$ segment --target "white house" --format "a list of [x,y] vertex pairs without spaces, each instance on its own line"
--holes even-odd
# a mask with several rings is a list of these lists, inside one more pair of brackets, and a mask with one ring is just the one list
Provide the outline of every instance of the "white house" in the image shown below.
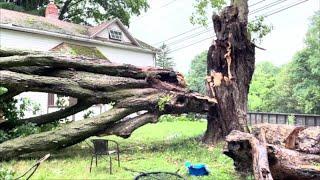
[[[31,15],[24,13],[4,9],[0,9],[0,48],[8,48],[43,51],[58,51],[77,55],[101,58],[105,58],[113,62],[131,64],[138,66],[155,66],[156,49],[153,47],[135,38],[122,23],[119,19],[114,19],[103,23],[97,26],[89,26],[81,25],[59,20],[58,15],[59,10],[54,3],[50,3],[47,7],[44,17]],[[28,97],[32,100],[40,103],[41,107],[40,114],[45,114],[57,110],[57,95],[35,92],[28,92],[20,95],[20,97]],[[98,113],[106,110],[104,106],[99,106],[92,107],[92,110]],[[73,118],[79,119],[83,116],[80,114]]]

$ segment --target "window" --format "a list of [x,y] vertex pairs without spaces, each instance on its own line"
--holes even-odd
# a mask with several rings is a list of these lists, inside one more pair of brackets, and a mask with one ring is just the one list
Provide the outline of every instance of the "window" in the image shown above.
[[110,30],[109,33],[109,38],[113,40],[116,40],[121,41],[122,39],[122,32],[120,31],[114,30]]

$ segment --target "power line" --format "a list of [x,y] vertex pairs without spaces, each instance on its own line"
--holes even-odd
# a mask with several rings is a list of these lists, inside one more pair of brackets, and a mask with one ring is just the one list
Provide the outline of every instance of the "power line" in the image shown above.
[[159,9],[166,7],[176,1],[178,0],[173,0],[169,2],[160,7]]
[[[154,9],[154,11],[157,10],[161,9],[168,6],[178,0],[171,0],[171,1],[163,5],[158,8]],[[151,15],[149,14],[153,12],[151,11],[147,12],[145,12],[147,13],[141,16],[138,16],[137,19],[136,19],[131,22],[136,22],[138,20],[144,18],[147,14]]]
[[172,45],[180,43],[182,41],[184,41],[195,37],[205,33],[209,32],[213,30],[213,28],[209,28],[211,29],[205,29],[204,31],[200,31],[200,32],[196,34],[192,34],[181,39],[179,39],[175,41],[168,43],[166,44],[168,45]]
[[204,41],[205,40],[211,39],[212,38],[216,36],[214,35],[215,36],[208,37],[204,39],[202,39],[193,43],[186,46],[184,46],[180,48],[179,48],[169,51],[169,53],[173,52],[186,48],[194,45]]
[[[266,14],[262,16],[264,17],[268,17],[281,12],[293,7],[308,1],[310,0],[304,0],[302,1],[301,1],[286,7],[279,10],[277,10],[269,14]],[[215,37],[216,36],[211,36],[211,37],[200,40],[188,45],[169,51],[169,53],[173,52],[189,47],[199,43],[205,40]]]
[[261,3],[265,1],[266,0],[262,0],[260,1],[259,1],[253,4],[249,5],[249,7],[252,7]]
[[265,17],[268,17],[275,14],[279,13],[290,8],[294,7],[298,5],[306,2],[310,0],[304,0],[302,1],[301,1],[286,7],[281,9],[275,10],[277,11],[272,12],[269,14],[262,15]]
[[[176,44],[182,43],[182,42],[187,40],[190,39],[194,38],[203,34],[212,30],[214,29],[212,28],[210,28],[210,29],[198,32],[199,33],[195,33],[190,35],[177,40],[173,42],[168,43],[167,45],[171,45],[172,46]],[[266,5],[268,6],[268,8],[262,9],[258,11],[254,12],[251,14],[249,15],[252,15],[264,10],[270,8],[285,1],[288,1],[286,0],[280,0],[280,3],[278,3],[279,1],[279,0],[274,2]],[[175,37],[171,37],[173,38],[168,38],[171,39],[175,39]],[[185,34],[187,33],[183,33],[181,34]],[[178,34],[176,37],[179,36]],[[167,41],[165,40],[166,41],[161,41],[163,42]],[[262,2],[261,0],[260,3]],[[267,5],[272,5],[270,6]],[[200,28],[195,28],[198,29]],[[187,32],[189,32],[188,30]]]
[[264,6],[258,8],[250,12],[249,15],[252,14],[254,14],[262,11],[269,8],[273,7],[282,3],[288,0],[277,0],[279,1],[275,1],[271,3]]
[[175,38],[183,35],[198,29],[201,28],[202,28],[202,26],[198,26],[200,27],[193,28],[180,34],[173,36],[165,40],[161,41],[158,42],[154,44],[154,45],[162,43],[166,41],[168,41]]
[[[157,45],[171,40],[186,34],[188,34],[188,33],[201,28],[203,27],[201,26],[197,27],[196,27],[184,32],[177,35],[171,37],[165,40],[161,41],[158,42],[153,44],[153,45]],[[267,8],[274,7],[272,6],[278,5],[273,3],[277,3],[279,4],[288,0],[279,0],[277,1],[276,1],[266,5],[266,6],[270,6]],[[261,10],[260,11],[256,9],[256,10],[253,11],[257,11],[252,13],[251,11],[250,15],[251,15],[255,14],[263,10],[268,9],[266,8]],[[259,4],[265,1],[266,0],[262,0],[260,1],[249,6],[249,7],[252,6]],[[182,43],[179,41],[184,40],[186,39],[186,38],[186,37],[183,38],[175,41],[173,42],[177,42]],[[198,34],[196,33],[194,34],[192,34],[187,37],[193,36],[192,39],[194,36],[196,34],[197,34],[197,35],[201,35],[202,34]],[[172,42],[169,44],[173,45],[171,44],[177,44]],[[205,24],[207,25],[210,23]],[[214,28],[209,29],[211,30]],[[191,38],[187,38],[188,39],[189,39]],[[280,3],[278,2],[280,1]]]

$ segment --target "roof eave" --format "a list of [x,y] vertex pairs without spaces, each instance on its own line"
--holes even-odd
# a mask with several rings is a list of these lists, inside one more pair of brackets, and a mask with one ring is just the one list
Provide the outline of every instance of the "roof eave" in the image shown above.
[[113,47],[130,50],[140,52],[144,52],[154,54],[156,54],[156,52],[148,49],[146,49],[139,47],[130,46],[122,44],[118,44],[110,42],[101,41],[82,36],[75,36],[69,35],[53,32],[46,31],[28,28],[21,27],[17,26],[14,26],[6,24],[0,24],[0,28],[2,28],[12,30],[25,32],[30,33],[45,35],[55,37],[61,38],[78,41],[84,42],[88,42],[90,43],[103,45],[111,47]]

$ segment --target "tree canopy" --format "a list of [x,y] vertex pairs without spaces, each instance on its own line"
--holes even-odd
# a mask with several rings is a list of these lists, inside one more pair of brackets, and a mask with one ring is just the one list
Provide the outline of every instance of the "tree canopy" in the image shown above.
[[[146,11],[149,7],[147,0],[83,0],[55,0],[55,4],[59,7],[60,10],[59,19],[77,23],[85,24],[89,25],[93,24],[97,24],[109,19],[115,18],[119,18],[125,25],[129,26],[130,22],[130,17],[133,15],[140,15],[142,11]],[[19,0],[13,1],[1,0],[0,7],[13,10],[28,12],[33,14],[44,15],[44,11],[46,6],[49,2],[49,0]]]
[[206,90],[205,83],[205,79],[207,70],[206,69],[207,54],[206,50],[195,57],[191,62],[190,69],[187,75],[187,81],[189,89],[200,93],[205,94]]

